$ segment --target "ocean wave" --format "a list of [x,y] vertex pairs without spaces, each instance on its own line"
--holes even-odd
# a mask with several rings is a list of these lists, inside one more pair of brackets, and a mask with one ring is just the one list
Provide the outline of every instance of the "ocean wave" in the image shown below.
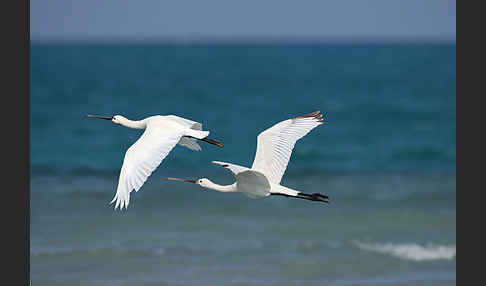
[[160,256],[164,255],[168,256],[181,255],[185,255],[189,256],[197,254],[202,254],[206,255],[206,251],[198,247],[180,246],[172,246],[134,247],[120,246],[96,246],[92,247],[86,246],[68,247],[70,246],[62,247],[31,247],[30,252],[31,256],[59,256],[82,255],[110,255],[133,256]]
[[425,246],[413,243],[407,244],[379,243],[366,243],[355,241],[354,244],[359,248],[366,251],[371,251],[383,254],[387,254],[397,258],[416,261],[439,260],[450,260],[455,258],[456,254],[456,245],[434,245],[430,244]]

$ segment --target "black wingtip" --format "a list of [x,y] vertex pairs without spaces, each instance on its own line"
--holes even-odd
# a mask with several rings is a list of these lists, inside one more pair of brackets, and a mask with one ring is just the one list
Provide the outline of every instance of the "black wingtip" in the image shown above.
[[318,121],[321,122],[323,121],[323,113],[322,115],[318,109],[317,111],[310,113],[298,116],[292,119],[307,118],[313,118]]

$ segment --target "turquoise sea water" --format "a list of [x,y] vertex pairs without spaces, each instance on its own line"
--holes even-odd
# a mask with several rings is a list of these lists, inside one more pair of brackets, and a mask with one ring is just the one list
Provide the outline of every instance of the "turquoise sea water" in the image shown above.
[[[30,265],[32,285],[456,285],[456,44],[199,44],[32,44],[30,67],[31,140]],[[240,194],[226,194],[204,190],[198,186],[168,181],[166,177],[208,178],[222,184],[231,183],[232,177],[227,171],[210,163],[213,159],[251,167],[258,133],[280,121],[316,110],[325,112],[325,123],[297,142],[282,182],[285,186],[310,193],[321,192],[330,196],[330,205],[278,197],[255,200]],[[201,153],[177,146],[138,192],[132,194],[128,211],[115,211],[108,203],[113,199],[124,152],[142,133],[99,120],[84,118],[85,113],[105,115],[121,114],[133,120],[156,114],[174,114],[201,122],[214,138],[224,142],[224,149],[203,143]]]

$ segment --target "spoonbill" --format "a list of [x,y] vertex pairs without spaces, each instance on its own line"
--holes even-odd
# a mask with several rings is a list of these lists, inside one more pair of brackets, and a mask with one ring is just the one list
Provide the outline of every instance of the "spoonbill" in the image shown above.
[[257,138],[257,148],[256,153],[252,167],[249,168],[229,163],[217,161],[212,161],[213,164],[223,167],[230,171],[237,181],[230,185],[219,185],[206,178],[195,180],[169,177],[168,180],[188,182],[197,184],[204,188],[227,193],[241,192],[251,198],[263,198],[271,195],[275,195],[321,202],[329,203],[328,196],[323,194],[317,193],[308,194],[280,185],[281,180],[287,166],[296,141],[304,136],[317,126],[321,125],[323,120],[320,111],[315,112],[282,121],[259,134]]
[[151,174],[174,147],[178,144],[195,151],[200,151],[201,148],[196,141],[200,140],[220,147],[224,147],[221,143],[215,140],[207,138],[209,131],[202,131],[202,124],[194,121],[173,115],[164,116],[160,115],[151,116],[141,120],[130,120],[121,115],[109,116],[103,116],[86,114],[86,117],[103,119],[112,121],[113,123],[134,129],[145,129],[140,138],[132,145],[127,149],[121,169],[116,193],[110,204],[116,201],[115,208],[127,209],[130,197],[130,192],[134,190],[138,191]]

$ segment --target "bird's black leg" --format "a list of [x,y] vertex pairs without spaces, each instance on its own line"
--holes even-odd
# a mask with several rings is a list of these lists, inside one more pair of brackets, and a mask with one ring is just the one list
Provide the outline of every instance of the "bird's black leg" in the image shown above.
[[326,195],[321,194],[317,193],[310,194],[302,193],[298,193],[298,195],[296,196],[294,196],[282,193],[271,193],[271,195],[276,195],[288,197],[292,198],[307,199],[305,200],[317,201],[322,202],[329,203],[329,197]]
[[184,136],[186,137],[202,141],[215,145],[222,148],[223,146],[224,145],[220,142],[216,140],[207,138],[203,138],[201,139],[190,136]]

